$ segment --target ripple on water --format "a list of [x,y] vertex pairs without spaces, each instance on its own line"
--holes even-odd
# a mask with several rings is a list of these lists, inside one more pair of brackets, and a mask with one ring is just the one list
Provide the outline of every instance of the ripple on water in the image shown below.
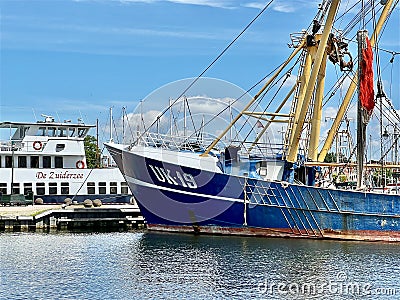
[[[400,298],[400,263],[400,244],[367,243],[233,237],[198,236],[179,234],[167,234],[133,232],[123,233],[76,234],[72,233],[43,234],[37,233],[0,234],[0,299],[185,299],[307,299],[309,295],[294,290],[305,284],[311,284],[315,286],[332,282],[337,284],[360,283],[371,284],[371,289],[382,288],[398,288],[397,294]],[[329,298],[345,299],[355,297],[351,293],[343,294],[332,290]],[[277,291],[277,284],[291,285],[292,290]],[[317,291],[317,296],[328,295]],[[369,299],[379,299],[376,294]],[[381,298],[388,299],[388,295]]]

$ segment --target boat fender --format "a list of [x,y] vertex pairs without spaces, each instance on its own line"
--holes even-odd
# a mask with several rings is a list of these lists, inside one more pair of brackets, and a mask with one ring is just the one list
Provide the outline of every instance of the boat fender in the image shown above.
[[282,183],[281,181],[281,185],[285,190],[289,185],[289,183],[285,181],[283,181]]
[[35,141],[33,144],[33,148],[36,150],[41,150],[42,148],[42,142],[40,141]]
[[76,168],[81,169],[83,169],[85,167],[85,163],[81,160],[80,160],[76,162]]

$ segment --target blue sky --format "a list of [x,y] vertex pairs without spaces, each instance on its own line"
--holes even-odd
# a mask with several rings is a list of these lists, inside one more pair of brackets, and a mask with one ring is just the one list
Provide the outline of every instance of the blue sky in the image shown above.
[[[126,105],[128,113],[133,111],[140,100],[159,87],[173,81],[198,75],[252,19],[267,1],[245,0],[232,1],[226,0],[104,0],[0,0],[1,36],[0,121],[36,121],[42,113],[52,115],[61,120],[83,118],[85,122],[94,124],[97,117],[104,125],[108,120],[108,107],[113,106],[116,112]],[[289,34],[305,28],[310,24],[320,1],[295,0],[291,1],[276,0],[272,5],[205,76],[219,78],[247,89],[281,63],[292,52],[286,45],[290,41]],[[393,51],[400,51],[399,32],[399,8],[395,12],[395,25],[388,30],[389,42],[381,47]],[[393,72],[398,86],[399,66],[398,62]],[[383,76],[389,76],[391,68],[387,68]],[[398,87],[393,92],[398,100]],[[387,65],[388,57],[382,64]]]

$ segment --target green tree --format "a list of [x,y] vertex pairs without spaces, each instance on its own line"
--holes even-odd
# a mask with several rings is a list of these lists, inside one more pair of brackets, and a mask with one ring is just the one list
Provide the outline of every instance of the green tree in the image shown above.
[[84,140],[84,147],[86,156],[87,166],[89,168],[94,168],[98,167],[98,161],[97,157],[98,157],[99,150],[97,146],[97,141],[95,137],[90,135],[87,135]]
[[336,162],[336,154],[332,152],[329,152],[325,157],[324,162],[330,163],[335,162]]

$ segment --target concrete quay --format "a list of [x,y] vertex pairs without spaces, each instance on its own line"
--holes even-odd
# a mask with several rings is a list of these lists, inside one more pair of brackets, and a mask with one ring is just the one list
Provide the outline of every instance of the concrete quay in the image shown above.
[[6,206],[0,207],[0,232],[10,231],[13,232],[42,230],[46,231],[55,230],[78,230],[101,231],[123,231],[133,229],[140,229],[145,227],[145,222],[143,217],[141,216],[139,208],[135,205],[127,204],[121,205],[103,205],[100,207],[85,207],[82,205],[40,205],[18,206]]

